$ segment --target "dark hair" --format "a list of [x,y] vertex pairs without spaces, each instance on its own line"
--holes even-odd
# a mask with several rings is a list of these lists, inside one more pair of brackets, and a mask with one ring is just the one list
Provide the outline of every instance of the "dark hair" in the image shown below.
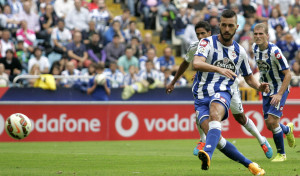
[[222,12],[221,17],[226,18],[230,18],[235,17],[237,20],[237,16],[236,13],[232,10],[230,9],[226,9],[228,10],[225,10]]
[[101,64],[97,63],[95,66],[95,70],[104,70],[104,66]]
[[199,21],[195,26],[195,30],[199,28],[204,28],[206,31],[207,32],[211,31],[211,27],[209,23],[206,21]]
[[129,49],[131,49],[132,51],[132,47],[131,46],[127,46],[125,50],[126,51]]
[[14,54],[13,50],[11,49],[7,49],[5,53],[7,54],[8,53]]
[[57,23],[62,22],[65,24],[65,23],[64,19],[60,18],[59,18],[57,22]]
[[114,38],[118,37],[119,39],[119,35],[118,34],[114,34],[113,37]]

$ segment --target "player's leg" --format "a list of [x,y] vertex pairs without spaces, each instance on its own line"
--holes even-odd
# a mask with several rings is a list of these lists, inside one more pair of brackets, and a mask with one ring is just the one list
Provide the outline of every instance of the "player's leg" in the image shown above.
[[[259,167],[256,163],[254,163],[241,154],[236,147],[224,138],[223,139],[222,135],[218,143],[217,148],[225,155],[229,158],[235,161],[240,163],[250,170],[250,172],[254,174],[255,175],[264,175],[265,171]],[[203,119],[201,122],[201,126],[200,130],[206,133],[208,132],[208,122],[209,122],[207,118],[203,118]]]
[[199,159],[202,161],[202,169],[206,170],[209,168],[211,159],[214,151],[219,141],[221,134],[221,120],[227,119],[228,115],[228,109],[230,105],[230,103],[231,95],[227,92],[219,92],[214,95],[214,96],[210,97],[211,101],[210,100],[209,111],[209,121],[208,126],[209,128],[207,134],[206,143],[204,149],[205,150],[200,150],[198,154]]
[[246,128],[248,132],[252,134],[255,138],[256,137],[259,142],[261,147],[263,150],[265,154],[268,159],[272,158],[273,152],[272,148],[267,139],[261,135],[254,123],[254,122],[243,113],[235,113],[233,115],[236,121],[238,122]]
[[230,107],[232,113],[236,121],[246,128],[245,129],[255,137],[256,137],[260,144],[260,145],[262,148],[267,157],[267,158],[271,158],[273,154],[272,148],[271,147],[266,138],[262,136],[253,122],[253,121],[244,114],[244,110],[242,104],[241,98],[238,89],[235,91],[232,97]]
[[[193,151],[193,155],[198,156],[198,154],[199,150],[203,150],[203,149],[205,145],[206,139],[206,135],[202,129],[201,129],[200,125],[196,122],[196,125],[200,136],[200,140],[195,147]],[[196,113],[197,115],[198,117],[198,113]],[[208,129],[208,124],[207,127]]]

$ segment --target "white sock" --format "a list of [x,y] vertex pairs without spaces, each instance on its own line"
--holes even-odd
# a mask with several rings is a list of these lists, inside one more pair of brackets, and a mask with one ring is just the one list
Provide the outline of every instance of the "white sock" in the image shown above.
[[251,119],[246,116],[247,120],[246,124],[243,126],[255,137],[256,137],[260,144],[262,145],[265,141],[266,140],[265,137],[262,136],[255,125]]
[[206,142],[206,136],[203,130],[201,129],[200,125],[196,124],[198,131],[200,135],[200,142]]
[[219,150],[223,149],[225,147],[226,143],[226,139],[221,136],[221,139],[220,139],[218,144],[217,147]]

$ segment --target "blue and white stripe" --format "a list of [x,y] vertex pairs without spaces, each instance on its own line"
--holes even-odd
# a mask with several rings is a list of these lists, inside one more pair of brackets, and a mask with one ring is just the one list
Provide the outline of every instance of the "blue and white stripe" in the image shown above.
[[268,64],[269,68],[269,70],[264,70],[260,69],[260,81],[269,83],[270,88],[270,92],[268,94],[263,92],[263,96],[269,96],[277,93],[280,89],[282,85],[284,78],[284,74],[281,72],[284,70],[289,69],[289,65],[287,60],[284,56],[279,48],[274,44],[270,42],[269,41],[268,48],[262,51],[261,52],[258,46],[258,45],[254,43],[252,47],[255,57],[256,62],[259,68],[263,68],[263,64]]
[[[206,58],[206,63],[213,65],[217,61],[222,60],[226,58],[230,59],[235,65],[236,71],[234,72],[238,75],[240,72],[243,76],[247,76],[253,73],[249,65],[247,53],[244,48],[234,41],[232,45],[228,47],[222,45],[218,39],[218,36],[215,35],[201,40],[199,43],[198,48],[194,56],[201,56]],[[195,98],[201,99],[208,96],[213,96],[216,92],[223,91],[227,91],[232,94],[237,84],[234,84],[235,80],[231,80],[228,78],[218,73],[212,72],[203,72],[197,71],[195,79],[193,84],[193,88],[192,90]],[[204,46],[202,41],[206,41],[207,45]]]

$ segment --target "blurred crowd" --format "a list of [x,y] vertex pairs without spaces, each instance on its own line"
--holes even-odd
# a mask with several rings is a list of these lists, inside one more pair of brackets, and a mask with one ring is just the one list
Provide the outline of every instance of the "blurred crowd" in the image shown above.
[[[151,79],[160,82],[162,87],[168,84],[172,79],[178,68],[175,63],[174,48],[174,39],[180,40],[180,52],[179,56],[184,57],[189,44],[197,39],[194,29],[195,24],[201,20],[207,20],[211,25],[213,35],[218,34],[220,15],[224,9],[233,9],[238,15],[238,22],[239,26],[235,38],[248,52],[253,72],[258,73],[251,47],[253,42],[253,28],[256,23],[263,22],[269,24],[269,39],[280,47],[290,64],[293,75],[300,76],[300,0],[169,0],[114,0],[114,3],[121,3],[121,15],[114,16],[107,6],[106,0],[0,0],[0,86],[9,86],[17,75],[38,75],[42,74],[63,75],[79,75],[94,76],[99,64],[105,68],[103,72],[109,79],[111,88],[121,88],[143,80]],[[85,90],[89,80],[73,78],[75,79],[56,79],[56,87],[76,87]],[[157,55],[157,49],[153,41],[153,34],[159,35],[161,44],[169,45],[163,48],[163,55]],[[34,86],[35,79],[22,79],[17,83],[24,87]],[[178,81],[177,86],[187,86],[188,82],[184,77]],[[292,86],[300,86],[300,79],[293,79]],[[138,29],[137,22],[143,22],[144,29]],[[156,31],[143,34],[140,30],[151,30]]]

